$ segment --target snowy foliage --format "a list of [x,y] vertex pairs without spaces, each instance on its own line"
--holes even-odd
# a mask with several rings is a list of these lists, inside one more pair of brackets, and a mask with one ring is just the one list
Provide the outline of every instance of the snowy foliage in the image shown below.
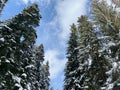
[[[75,25],[77,33],[77,39],[72,37],[69,38],[68,45],[67,55],[68,61],[66,65],[65,73],[65,77],[64,90],[120,90],[120,42],[120,13],[118,9],[119,8],[119,0],[112,0],[113,2],[112,4],[111,1],[108,5],[108,1],[110,0],[107,0],[107,2],[104,0],[92,0],[91,7],[91,11],[92,17],[89,21],[86,16],[81,16],[78,20],[78,25]],[[80,51],[77,54],[73,52],[77,51],[76,50]],[[76,47],[74,46],[76,42],[77,43],[78,43]],[[74,56],[78,57],[77,58],[77,59],[73,57]],[[76,61],[77,63],[77,64],[75,63]]]
[[[32,4],[32,5],[24,9],[22,12],[11,19],[4,21],[3,20],[0,24],[0,90],[49,90],[49,65],[45,65],[40,62],[43,62],[44,60],[43,56],[44,57],[43,47],[42,45],[42,49],[38,50],[40,54],[36,54],[37,52],[38,51],[34,48],[35,46],[35,41],[37,37],[36,34],[35,27],[37,27],[39,25],[39,21],[41,17],[39,13],[38,5],[36,4]],[[7,0],[0,0],[0,10],[2,10]],[[39,81],[42,80],[42,82]],[[40,58],[35,58],[38,57]],[[44,84],[44,88],[43,86]]]

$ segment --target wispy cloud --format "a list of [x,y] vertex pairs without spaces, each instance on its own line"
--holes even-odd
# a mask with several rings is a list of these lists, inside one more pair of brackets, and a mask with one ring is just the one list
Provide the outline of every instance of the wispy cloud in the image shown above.
[[49,5],[51,0],[23,0],[21,1],[25,4],[32,3],[36,2],[41,4],[39,5]]
[[[48,35],[50,36],[47,36],[48,40],[43,41],[45,42],[49,42],[48,44],[50,48],[54,43],[54,48],[56,49],[52,49],[46,50],[45,57],[46,60],[49,60],[50,64],[50,69],[51,79],[55,79],[60,73],[61,75],[61,71],[62,73],[65,67],[65,64],[67,60],[66,60],[65,56],[64,57],[60,59],[59,57],[60,55],[65,55],[65,49],[66,41],[68,38],[70,31],[70,26],[72,23],[76,23],[77,19],[82,15],[85,15],[87,12],[87,4],[88,0],[58,0],[56,3],[55,8],[54,8],[56,12],[55,16],[53,18],[50,22],[46,23],[46,27],[44,27],[44,30],[47,30],[48,30],[48,31],[47,33],[47,31],[46,32],[44,36]],[[59,40],[57,44],[55,39]],[[50,32],[49,34],[48,33],[48,32]],[[53,37],[51,36],[54,35]],[[63,49],[60,48],[62,47]],[[51,37],[51,41],[50,39]],[[56,48],[57,46],[57,50]]]
[[21,0],[24,2],[22,3],[29,4],[27,3],[31,0]]
[[59,58],[60,54],[60,52],[56,50],[48,50],[47,52],[46,50],[45,56],[45,60],[48,60],[50,65],[50,78],[53,79],[55,78],[62,72],[66,62],[66,59],[61,59]]
[[86,14],[87,8],[86,9],[87,1],[89,0],[60,0],[57,4],[56,8],[57,14],[55,18],[56,18],[59,24],[59,26],[61,30],[60,34],[59,35],[62,40],[66,40],[68,38],[70,30],[69,31],[70,26],[72,23],[76,23],[76,22],[79,16],[80,17],[82,15]]
[[[51,48],[47,48],[45,52],[45,60],[48,60],[50,64],[50,76],[51,80],[55,79],[62,74],[63,74],[63,69],[64,71],[66,61],[67,61],[65,57],[65,50],[66,41],[68,38],[70,31],[70,26],[72,23],[76,23],[77,19],[82,15],[85,15],[87,12],[87,4],[88,0],[57,0],[55,6],[51,9],[53,9],[55,10],[55,14],[52,20],[48,22],[44,22],[44,19],[46,17],[42,16],[44,17],[42,21],[41,19],[41,23],[43,26],[43,32],[39,37],[39,33],[38,36],[39,40],[44,43],[45,47],[53,47]],[[30,2],[37,2],[39,1],[41,6],[41,2],[46,8],[46,5],[50,4],[51,5],[55,5],[51,3],[52,0],[21,0],[26,4],[28,4]],[[48,15],[49,17],[50,13],[54,13],[52,12],[48,13],[46,12]],[[60,55],[64,55],[61,59],[60,57],[62,56]],[[48,18],[47,16],[46,18]],[[63,81],[62,79],[61,81]],[[41,9],[42,11],[42,8]],[[44,23],[44,26],[43,24]],[[41,36],[42,35],[44,36]]]

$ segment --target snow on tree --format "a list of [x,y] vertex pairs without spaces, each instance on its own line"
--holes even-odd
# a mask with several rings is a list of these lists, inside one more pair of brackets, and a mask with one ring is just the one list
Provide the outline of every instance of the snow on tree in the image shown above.
[[120,0],[112,0],[113,3],[118,7],[120,7]]
[[120,62],[120,34],[119,36],[120,32],[120,13],[118,9],[119,7],[119,6],[116,2],[118,1],[112,0],[115,4],[117,4],[117,7],[115,7],[112,5],[108,5],[106,1],[104,0],[99,1],[97,0],[93,0],[92,4],[92,8],[91,11],[93,15],[94,20],[97,26],[99,26],[99,30],[101,31],[103,39],[102,40],[104,39],[105,42],[103,44],[103,48],[104,54],[106,59],[108,59],[108,61],[110,64],[110,68],[106,73],[108,77],[106,81],[105,86],[101,89],[104,90],[119,90],[120,88],[120,68],[119,70]]
[[89,53],[90,52],[91,44],[90,46],[91,42],[89,42],[93,39],[91,31],[92,29],[92,24],[88,21],[88,17],[86,16],[81,16],[78,20],[78,25],[79,39],[78,38],[79,46],[79,56],[78,54],[79,60],[79,67],[77,68],[77,72],[78,74],[76,82],[77,81],[78,81],[79,87],[80,90],[86,89],[89,88],[89,83],[88,83],[90,79],[88,75],[89,75],[88,72],[89,74],[89,70],[90,66],[89,68],[90,63],[89,62],[91,61],[90,57],[91,57]]
[[49,90],[50,86],[49,88],[50,84],[50,80],[49,75],[50,77],[49,68],[49,63],[48,60],[44,66],[44,71],[45,77],[44,78],[45,86],[45,90]]
[[[78,25],[77,27],[74,25],[76,29],[77,33],[77,38],[72,38],[72,34],[69,35],[71,36],[69,39],[67,54],[68,61],[66,65],[65,73],[65,77],[64,90],[111,90],[119,90],[119,79],[120,81],[119,77],[120,73],[119,69],[120,61],[119,63],[120,57],[120,41],[119,43],[120,37],[120,14],[118,10],[113,5],[109,6],[106,1],[102,0],[93,0],[91,6],[92,19],[88,20],[87,16],[81,16],[78,20]],[[77,54],[72,53],[76,50],[78,50]],[[77,58],[77,59],[72,57],[75,55]],[[75,65],[74,63],[77,61],[77,62]],[[72,62],[71,64],[69,63]]]
[[[80,82],[81,88],[82,89],[89,90],[87,89],[95,90],[101,88],[98,86],[102,86],[102,85],[106,80],[106,76],[105,71],[106,73],[106,68],[104,67],[107,63],[107,62],[101,54],[99,54],[100,44],[100,42],[97,37],[97,33],[94,27],[93,26],[92,22],[89,21],[87,16],[82,16],[78,19],[78,23],[79,37],[79,58],[80,64],[78,70],[81,72],[79,78],[80,76],[79,84]],[[80,71],[79,69],[80,67]]]
[[[43,78],[38,77],[42,74],[44,75],[43,82],[44,80],[44,86],[45,90],[47,90],[49,87],[49,80],[48,76],[50,76],[46,73],[50,73],[49,72],[47,68],[47,65],[40,64],[38,63],[44,62],[39,60],[45,60],[43,58],[43,51],[39,51],[40,55],[39,53],[40,56],[39,56],[35,54],[36,52],[34,48],[35,46],[35,41],[37,37],[35,28],[38,26],[39,26],[39,21],[41,17],[39,13],[39,9],[37,4],[31,4],[33,5],[29,6],[22,11],[22,12],[11,19],[9,19],[0,23],[0,59],[0,89],[5,90],[22,90],[24,89],[29,90],[41,90],[41,88],[39,87],[41,84],[41,82],[37,82]],[[2,1],[0,4],[1,5],[7,1],[2,0]],[[44,70],[39,70],[42,65]],[[39,58],[38,61],[37,60],[37,56],[42,58]],[[37,71],[34,73],[35,69]],[[34,80],[34,84],[33,82],[32,80]],[[40,49],[43,50],[43,49],[44,48]],[[3,8],[2,5],[1,7]],[[41,46],[43,47],[42,44]],[[42,55],[41,57],[41,53]],[[41,73],[42,72],[44,73]]]
[[2,12],[5,5],[5,3],[9,0],[0,0],[0,15],[1,13]]
[[78,72],[77,74],[76,70],[79,66],[78,56],[78,52],[79,52],[77,48],[78,48],[78,41],[77,43],[78,38],[77,33],[77,29],[74,23],[73,25],[72,23],[71,27],[71,31],[70,38],[68,42],[67,55],[68,62],[67,62],[65,70],[65,77],[64,90],[73,90],[71,89],[76,90],[78,90],[76,89],[80,86],[78,86],[76,80],[77,76]]
[[31,75],[29,87],[30,87],[30,90],[49,90],[49,80],[50,82],[49,75],[49,66],[48,62],[45,66],[45,64],[43,64],[44,60],[44,48],[42,44],[41,45],[34,48],[34,62],[32,63],[34,63],[31,69],[30,68],[31,74],[30,72]]

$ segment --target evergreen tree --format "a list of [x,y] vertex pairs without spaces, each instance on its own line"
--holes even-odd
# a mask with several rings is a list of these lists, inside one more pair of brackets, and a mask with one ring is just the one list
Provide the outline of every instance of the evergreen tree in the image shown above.
[[45,70],[44,69],[45,77],[44,79],[45,83],[45,90],[49,90],[50,82],[50,80],[49,75],[50,77],[49,68],[49,63],[48,60],[44,66]]
[[8,0],[0,0],[0,15],[5,5]]
[[78,47],[78,40],[77,42],[78,38],[77,33],[77,29],[75,25],[76,24],[72,24],[71,28],[71,32],[69,41],[68,42],[67,55],[67,59],[68,59],[65,70],[65,79],[64,90],[73,90],[73,89],[77,90],[78,86],[79,87],[76,81],[76,79],[77,75],[76,70],[79,66],[78,55],[79,50],[77,49]]
[[[35,41],[37,37],[35,29],[39,24],[39,21],[41,17],[39,13],[39,9],[37,4],[32,4],[32,5],[26,8],[19,14],[14,17],[15,18],[9,19],[0,23],[0,51],[1,49],[0,56],[0,89],[3,90],[20,90],[18,89],[24,90],[22,89],[31,90],[49,90],[49,80],[50,82],[49,75],[49,63],[43,64],[44,58],[44,50],[43,45],[38,46],[40,47],[35,47]],[[1,0],[0,2],[0,6],[1,10],[1,12],[7,0]]]
[[49,90],[49,80],[50,82],[49,75],[49,65],[47,61],[46,66],[44,63],[43,65],[44,59],[44,48],[42,44],[41,45],[35,48],[34,63],[34,67],[32,69],[34,70],[31,70],[31,77],[32,77],[30,81],[30,86],[31,90]]
[[99,90],[100,88],[106,80],[106,74],[105,74],[107,67],[104,66],[107,64],[108,64],[106,60],[105,61],[104,56],[99,53],[99,50],[101,46],[100,47],[100,42],[97,37],[97,33],[93,27],[92,23],[89,21],[87,16],[81,16],[78,21],[79,38],[79,43],[80,41],[79,48],[79,60],[80,62],[79,67],[78,69],[80,73],[78,77],[79,77],[79,80],[78,80],[80,84],[81,88],[81,89],[88,90]]
[[34,28],[39,25],[39,21],[41,17],[39,14],[38,4],[34,4],[30,6],[23,10],[24,11],[13,18],[6,21],[2,22],[1,26],[0,35],[0,42],[2,43],[0,46],[0,51],[1,49],[0,56],[1,63],[0,66],[0,85],[2,85],[1,88],[5,90],[18,90],[19,88],[24,89],[22,88],[26,89],[28,88],[27,85],[30,81],[30,78],[32,78],[30,75],[30,69],[29,65],[31,65],[33,61],[33,48],[36,38],[36,33]]
[[[0,21],[0,51],[1,49],[0,54],[0,89],[4,89],[3,85],[4,87],[4,83],[9,82],[7,80],[4,80],[5,76],[5,73],[7,70],[7,68],[8,70],[10,65],[8,64],[10,63],[9,60],[13,58],[10,58],[10,54],[9,56],[7,52],[10,51],[10,50],[12,48],[8,47],[5,49],[9,49],[4,51],[4,49],[5,45],[4,47],[5,43],[7,47],[8,43],[9,42],[5,42],[7,41],[4,39],[9,38],[11,39],[8,41],[13,42],[10,40],[14,38],[11,36],[7,37],[9,36],[3,34],[2,29],[5,28],[3,29],[7,28],[6,24],[5,24]],[[4,7],[6,2],[8,1],[6,0],[0,0],[0,15]],[[11,76],[7,78],[6,79],[10,78],[8,79],[10,79],[9,83],[10,82],[14,84],[13,85],[15,84],[12,82],[15,82],[11,80]],[[8,73],[11,73],[8,71],[8,72],[7,74],[6,72],[6,76],[8,75],[9,76]],[[10,87],[9,84],[8,87]],[[5,58],[8,57],[7,59]]]
[[[119,5],[117,5],[117,7],[112,6],[114,5],[108,5],[106,1],[102,0],[103,1],[93,0],[92,4],[92,8],[91,11],[93,15],[94,20],[97,26],[99,26],[99,30],[102,32],[102,36],[105,42],[103,44],[104,52],[103,52],[105,56],[106,59],[108,59],[108,61],[110,64],[111,68],[106,72],[108,75],[108,79],[106,80],[105,87],[101,88],[104,90],[119,90],[120,88],[120,76],[119,78],[120,74],[119,66],[120,64],[119,62],[120,58],[120,42],[119,44],[120,37],[119,32],[120,34],[120,14],[118,9]],[[115,4],[117,3],[115,2],[114,2]]]
[[[106,71],[108,70],[109,66],[109,64],[106,58],[105,57],[103,52],[101,52],[102,45],[102,41],[100,39],[99,41],[98,35],[96,31],[96,28],[93,28],[92,22],[89,21],[87,16],[81,16],[78,20],[78,25],[77,29],[75,26],[76,33],[77,34],[74,34],[72,33],[70,38],[68,50],[70,50],[68,54],[69,58],[68,59],[67,65],[65,71],[65,83],[64,88],[68,88],[64,90],[73,90],[71,89],[80,90],[97,90],[101,89],[101,88],[105,83],[107,79]],[[75,49],[76,51],[77,49],[77,53],[73,53]],[[76,35],[76,38],[73,38],[73,35]],[[73,58],[75,54],[76,58]],[[72,83],[69,82],[71,81]],[[74,26],[76,25],[72,25]],[[74,40],[74,44],[73,42]],[[71,74],[71,78],[70,76]]]
[[77,80],[79,84],[80,87],[78,87],[82,90],[85,90],[89,88],[90,81],[89,72],[91,59],[90,52],[89,54],[91,47],[91,40],[95,39],[94,38],[92,32],[92,24],[88,21],[88,17],[86,16],[81,16],[78,20],[78,25],[79,37],[78,41],[79,39],[79,67],[77,69],[78,76],[76,77],[78,77]]
[[[41,17],[39,13],[38,5],[36,4],[32,4],[32,5],[24,9],[21,13],[17,15],[13,18],[0,23],[0,51],[1,49],[0,56],[0,89],[3,90],[17,90],[21,89],[32,90],[49,90],[49,80],[50,82],[49,75],[49,63],[43,64],[44,58],[44,50],[43,45],[38,46],[40,47],[35,47],[35,41],[37,37],[35,29],[39,24],[39,21]],[[2,4],[0,4],[3,9],[3,7],[5,5],[2,5],[4,1],[5,0],[2,0]]]
[[[120,72],[119,68],[120,64],[120,38],[120,18],[119,5],[118,1],[115,1],[110,5],[109,6],[105,0],[93,0],[91,5],[92,21],[88,20],[87,16],[81,16],[78,20],[78,27],[74,29],[73,28],[74,24],[72,27],[72,30],[77,30],[76,34],[72,32],[70,35],[69,41],[68,45],[69,45],[67,52],[68,60],[65,71],[65,79],[64,90],[119,90],[120,88]],[[76,35],[77,38],[72,37]],[[77,51],[77,53],[73,52]],[[112,4],[114,3],[115,5]]]

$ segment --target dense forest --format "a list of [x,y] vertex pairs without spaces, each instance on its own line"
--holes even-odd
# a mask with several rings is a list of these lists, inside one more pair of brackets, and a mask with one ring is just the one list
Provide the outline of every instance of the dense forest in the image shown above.
[[[120,0],[112,0],[112,4],[108,4],[105,0],[92,0],[89,15],[83,15],[78,18],[77,24],[72,24],[70,29],[71,33],[67,45],[66,57],[67,59],[66,66],[64,70],[65,74],[64,73],[65,78],[64,81],[63,90],[120,90]],[[50,83],[49,62],[44,63],[44,44],[40,44],[39,46],[35,45],[37,37],[36,30],[35,28],[39,26],[40,19],[42,18],[38,5],[35,3],[33,3],[17,15],[10,19],[2,21],[0,21],[0,90],[52,90],[55,88],[50,88]],[[0,16],[2,12],[8,0],[0,0]]]
[[65,75],[64,90],[120,90],[120,1],[118,0],[113,0],[112,4],[110,5],[109,6],[105,0],[92,0],[90,12],[91,16],[86,16],[84,15],[78,18],[77,25],[73,24],[71,26],[71,32],[68,43],[67,54],[67,59],[68,59],[65,70]]

